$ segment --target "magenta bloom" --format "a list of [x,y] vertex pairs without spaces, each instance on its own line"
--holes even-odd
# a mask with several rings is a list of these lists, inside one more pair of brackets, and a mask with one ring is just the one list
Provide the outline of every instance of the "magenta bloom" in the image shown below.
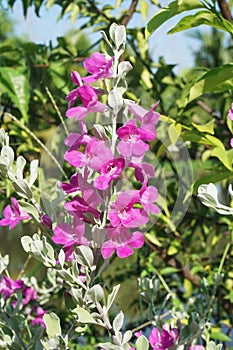
[[104,55],[98,52],[94,52],[89,58],[85,59],[84,63],[84,67],[88,72],[92,74],[92,75],[82,78],[82,80],[88,83],[91,83],[96,81],[101,78],[109,78],[113,77],[113,73],[112,64],[114,58],[113,57],[109,60],[106,59]]
[[231,107],[228,112],[228,116],[232,121],[233,119],[233,104],[232,102]]
[[160,210],[158,206],[153,203],[154,202],[158,199],[158,190],[153,186],[148,186],[144,191],[140,191],[141,196],[140,201],[140,202],[144,209],[147,213],[149,216],[149,213],[158,214],[159,214]]
[[37,295],[36,290],[31,288],[32,287],[24,286],[23,291],[24,298],[23,299],[23,305],[27,305],[31,300],[35,300],[37,299]]
[[151,141],[155,139],[156,135],[155,128],[155,126],[158,122],[160,114],[157,112],[155,112],[156,107],[157,109],[158,103],[155,104],[149,111],[145,109],[139,105],[132,102],[130,102],[129,105],[129,110],[138,118],[141,123],[141,129],[143,129],[146,133],[147,131],[147,141]]
[[232,137],[230,141],[230,145],[233,149],[233,138]]
[[117,253],[118,257],[123,258],[125,258],[133,254],[133,249],[142,247],[144,243],[144,237],[142,233],[138,231],[131,233],[130,233],[128,229],[120,225],[117,227],[110,227],[106,229],[107,235],[110,239],[107,241],[103,243],[101,250],[102,256],[106,259],[111,257],[115,250]]
[[135,228],[148,222],[148,216],[145,210],[141,208],[134,207],[135,204],[140,202],[139,192],[136,190],[130,190],[120,193],[119,195],[113,204],[111,209],[109,212],[109,217],[111,224],[115,227],[121,224],[122,225],[129,228]]
[[13,293],[18,289],[20,289],[24,286],[24,282],[21,280],[16,281],[16,282],[12,279],[11,278],[4,275],[2,275],[2,278],[0,284],[0,293],[5,299],[9,298],[12,294]]
[[177,340],[178,340],[179,334],[179,329],[175,328],[170,328],[170,324],[164,324],[162,328],[162,330],[161,335],[159,332],[157,328],[153,328],[149,336],[149,340],[151,347],[152,345],[153,350],[165,350],[174,345]]
[[193,345],[189,347],[188,350],[203,350],[206,348],[202,345]]
[[68,224],[64,223],[61,223],[55,228],[54,233],[55,233],[52,239],[56,244],[60,244],[63,245],[65,250],[67,254],[66,255],[67,261],[72,256],[73,250],[75,246],[84,245],[88,246],[89,244],[88,240],[84,237],[85,229],[85,225],[79,218],[75,217],[74,220],[73,224],[73,228],[71,228]]
[[151,135],[145,130],[141,128],[137,127],[136,120],[132,119],[127,122],[125,126],[120,127],[117,131],[118,136],[121,140],[119,143],[117,148],[122,155],[130,157],[132,155],[136,156],[140,156],[144,154],[149,150],[149,146],[141,140],[150,141],[151,139]]
[[87,203],[83,198],[76,196],[70,201],[64,204],[64,208],[72,215],[79,218],[84,221],[90,223],[95,223],[95,219],[99,218],[100,214],[98,210],[94,207],[93,208],[93,203]]
[[[74,71],[71,74],[71,78],[78,87],[70,92],[66,98],[69,102],[67,111],[66,116],[70,118],[75,118],[79,120],[83,119],[89,112],[103,112],[106,108],[106,106],[100,102],[98,100],[97,90],[89,85],[83,85],[81,78],[78,72]],[[83,106],[71,107],[75,102],[77,98],[81,99]]]
[[6,206],[3,212],[4,218],[0,220],[0,226],[5,226],[10,225],[9,227],[11,231],[21,220],[26,220],[31,218],[27,213],[26,211],[22,210],[20,210],[19,205],[16,199],[14,198],[11,199],[12,204]]
[[46,328],[45,321],[44,323],[43,317],[46,312],[47,311],[43,310],[44,309],[38,306],[36,309],[36,316],[32,321],[31,323],[33,327],[34,326],[37,324],[39,324],[43,326],[43,328]]
[[113,159],[106,162],[100,167],[99,171],[101,175],[97,178],[95,179],[94,184],[95,187],[101,190],[104,190],[109,187],[110,182],[115,179],[119,177],[123,168],[125,164],[125,160],[122,158],[116,158],[118,159]]

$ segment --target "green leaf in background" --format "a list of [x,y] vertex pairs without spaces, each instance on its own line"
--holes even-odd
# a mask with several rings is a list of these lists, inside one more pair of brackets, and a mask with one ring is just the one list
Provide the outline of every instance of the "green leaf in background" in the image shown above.
[[193,122],[192,124],[198,131],[203,132],[209,133],[213,135],[214,133],[214,126],[215,120],[213,119],[211,120],[205,124],[204,125],[200,125],[196,124]]
[[29,100],[30,96],[29,91],[29,72],[27,69],[20,67],[16,68],[6,67],[2,67],[0,73],[0,85],[4,92],[8,94],[12,102],[20,111],[25,122],[28,122],[28,118]]
[[228,21],[221,18],[214,13],[207,10],[203,10],[196,13],[197,14],[187,16],[181,19],[176,26],[171,29],[167,34],[171,34],[186,30],[195,27],[206,24],[207,25],[211,26],[230,33],[233,33],[233,25]]
[[167,6],[163,8],[154,15],[150,20],[147,25],[145,29],[145,35],[147,39],[148,39],[151,34],[159,27],[168,20],[173,17],[183,12],[188,11],[199,8],[203,8],[205,6],[198,0],[179,0],[171,2],[168,6]]
[[206,73],[203,74],[195,84],[191,87],[188,100],[187,103],[189,103],[190,102],[204,93],[209,92],[222,92],[233,88],[233,63],[229,63],[231,64],[226,64],[216,68],[210,70]]
[[213,157],[217,157],[223,164],[228,170],[232,171],[233,154],[233,150],[232,149],[228,151],[227,151],[224,149],[216,147],[216,149],[215,147],[211,153],[211,154]]
[[46,325],[46,332],[49,337],[53,338],[57,336],[60,336],[61,334],[60,320],[58,316],[54,313],[53,312],[51,313],[46,313],[43,317],[43,319]]

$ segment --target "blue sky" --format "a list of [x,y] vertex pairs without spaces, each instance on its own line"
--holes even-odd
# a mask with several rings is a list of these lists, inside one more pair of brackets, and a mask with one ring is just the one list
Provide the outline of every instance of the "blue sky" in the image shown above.
[[[26,20],[23,15],[22,2],[18,0],[13,7],[13,11],[9,11],[10,16],[14,19],[16,23],[15,27],[18,35],[25,35],[32,41],[39,43],[48,43],[50,40],[55,41],[56,37],[63,36],[72,28],[78,28],[83,21],[79,19],[73,26],[69,18],[64,17],[61,21],[57,19],[60,12],[60,7],[57,5],[52,6],[48,11],[45,7],[41,8],[40,13],[41,17],[39,19],[35,14],[33,8],[30,8]],[[193,58],[192,51],[198,49],[198,42],[188,36],[187,32],[169,35],[165,34],[178,22],[179,16],[177,16],[160,27],[151,37],[149,41],[149,45],[154,61],[158,63],[158,57],[164,56],[166,63],[177,64],[176,72],[180,71],[184,68],[193,66]],[[129,23],[133,26],[140,25],[138,19],[140,20],[137,14],[136,18]],[[149,10],[150,17],[154,14],[157,9],[151,6]],[[167,5],[171,1],[165,0],[160,1],[163,5]]]

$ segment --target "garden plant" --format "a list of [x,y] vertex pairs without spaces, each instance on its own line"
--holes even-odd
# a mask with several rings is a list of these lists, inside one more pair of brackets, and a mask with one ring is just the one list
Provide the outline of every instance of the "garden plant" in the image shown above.
[[[57,349],[128,349],[145,350],[150,349],[219,350],[232,348],[233,302],[233,224],[231,219],[233,195],[232,183],[233,171],[233,65],[231,61],[233,26],[231,11],[232,2],[209,0],[175,0],[164,6],[158,1],[119,1],[114,5],[93,1],[35,1],[22,2],[25,17],[31,4],[38,15],[43,6],[51,7],[55,4],[61,7],[61,17],[68,14],[73,22],[81,18],[87,20],[81,28],[57,39],[57,44],[42,45],[14,36],[10,20],[5,18],[5,30],[1,33],[1,100],[0,159],[1,207],[0,228],[0,349],[24,350]],[[174,73],[175,65],[166,63],[162,57],[154,64],[148,41],[164,23],[182,13],[183,18],[168,32],[171,34],[207,24],[219,50],[215,50],[203,43],[204,50],[196,55],[196,66],[179,74]],[[128,25],[135,15],[147,19],[146,24],[135,28]],[[92,30],[100,35],[94,44],[90,42],[86,33]],[[156,9],[148,21],[148,8]],[[13,8],[15,1],[8,1],[7,5]]]

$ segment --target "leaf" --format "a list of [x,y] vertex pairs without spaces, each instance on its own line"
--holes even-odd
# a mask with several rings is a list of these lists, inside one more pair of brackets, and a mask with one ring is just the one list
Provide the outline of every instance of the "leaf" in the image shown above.
[[199,125],[194,123],[194,121],[192,124],[198,131],[203,132],[209,133],[213,135],[214,133],[214,126],[215,120],[213,119],[211,120],[207,123],[203,125]]
[[185,17],[180,20],[178,24],[169,31],[168,34],[172,34],[175,33],[205,24],[219,29],[231,33],[233,33],[233,25],[228,21],[224,19],[219,17],[218,15],[213,12],[207,10],[203,10],[198,12],[193,15],[190,15]]
[[140,10],[142,17],[143,21],[145,21],[148,15],[148,3],[144,0],[140,0],[139,2]]
[[98,324],[88,311],[82,308],[78,307],[74,309],[73,312],[78,315],[78,321],[81,323],[85,323]]
[[38,222],[39,220],[39,215],[38,211],[32,204],[25,202],[21,200],[18,200],[18,204],[19,203],[21,208],[24,210],[26,210],[28,214],[32,215]]
[[29,72],[27,69],[20,67],[14,69],[10,67],[2,67],[1,70],[0,82],[2,86],[5,91],[9,96],[11,100],[17,107],[20,111],[25,122],[28,122],[28,114],[30,94],[29,93]]
[[169,124],[168,131],[169,138],[170,140],[172,145],[174,146],[179,138],[180,137],[181,129],[182,128],[180,124],[171,124],[170,126]]
[[213,157],[217,157],[223,164],[227,169],[232,171],[233,152],[233,149],[227,151],[224,149],[216,147],[216,149],[215,147],[211,153],[211,154]]
[[32,193],[28,185],[25,180],[17,179],[11,183],[13,184],[13,185],[17,194],[24,198],[29,199],[33,198],[32,197]]
[[93,261],[94,259],[92,251],[89,247],[85,246],[81,246],[77,247],[77,253],[76,257],[79,263],[84,266],[88,266],[91,269],[93,266]]
[[210,338],[213,339],[217,340],[222,341],[230,342],[231,340],[231,338],[222,332],[218,331],[220,332],[211,332],[210,334]]
[[4,258],[0,253],[0,274],[2,274],[2,273],[7,267],[9,263],[9,255],[5,255]]
[[167,6],[158,11],[150,20],[147,25],[145,29],[145,34],[147,40],[151,34],[164,23],[171,18],[183,12],[199,8],[203,8],[205,6],[198,0],[178,0],[172,2]]
[[33,185],[37,178],[38,172],[38,165],[39,161],[36,159],[35,159],[31,161],[30,166],[30,172],[29,187],[31,187]]
[[226,172],[214,172],[214,173],[203,177],[199,179],[194,183],[193,188],[193,193],[196,194],[199,186],[203,184],[216,183],[223,180],[228,179],[229,179],[233,178],[233,172],[229,171],[224,171]]
[[108,293],[107,299],[107,303],[106,308],[107,312],[108,312],[112,305],[115,300],[117,294],[120,288],[120,284],[119,284],[115,286],[114,286],[112,291],[109,295]]
[[135,347],[136,345],[136,350],[148,350],[149,348],[149,343],[147,339],[144,335],[143,335],[139,337],[136,342]]
[[121,312],[117,314],[113,321],[113,328],[115,332],[115,333],[119,332],[123,325],[124,321],[124,315],[122,311],[119,311]]
[[204,93],[209,92],[222,92],[226,90],[231,89],[233,88],[233,78],[232,80],[233,72],[233,64],[229,63],[216,68],[210,70],[206,73],[203,74],[196,83],[192,86],[190,90],[189,95],[187,102],[188,103],[190,102]]
[[60,320],[58,316],[54,313],[53,312],[51,313],[46,313],[43,317],[43,319],[46,325],[46,332],[49,337],[52,338],[59,336],[61,336],[62,332],[61,334]]
[[115,45],[117,50],[118,50],[121,45],[121,44],[125,44],[126,40],[126,30],[124,25],[118,25],[115,23],[114,23],[110,26],[109,33],[111,38]]

